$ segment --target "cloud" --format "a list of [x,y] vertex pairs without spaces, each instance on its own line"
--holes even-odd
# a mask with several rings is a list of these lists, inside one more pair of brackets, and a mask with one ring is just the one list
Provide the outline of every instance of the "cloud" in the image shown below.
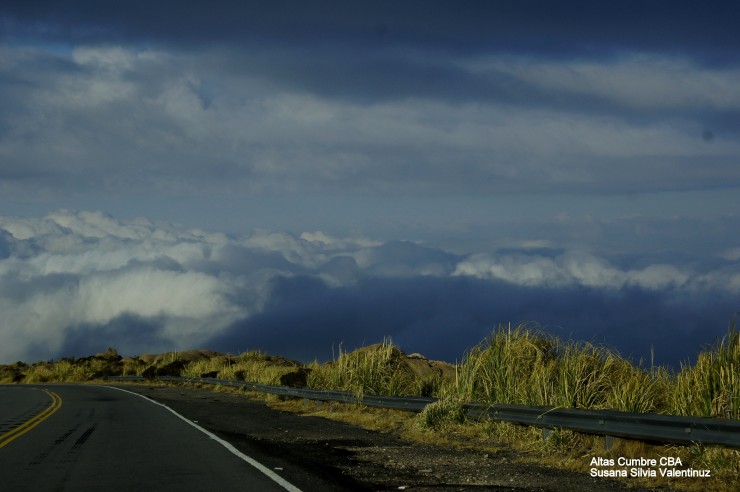
[[725,111],[738,111],[740,107],[740,92],[737,88],[740,71],[734,66],[704,67],[689,59],[655,54],[638,53],[607,60],[574,59],[557,61],[506,56],[473,58],[462,61],[462,68],[485,77],[500,77],[503,73],[525,86],[536,87],[546,92],[564,95],[570,94],[586,100],[596,97],[612,104],[613,108],[624,107],[638,111],[657,110],[668,110],[675,112],[690,109],[709,109]]
[[[106,339],[118,340],[122,350],[129,351],[146,347],[142,340],[152,342],[149,351],[199,346],[236,321],[257,313],[268,300],[270,281],[279,276],[311,274],[328,282],[342,283],[348,280],[347,268],[356,268],[351,253],[380,243],[363,238],[335,238],[321,232],[306,233],[304,239],[278,232],[259,232],[247,237],[231,238],[221,234],[152,223],[145,219],[120,221],[98,212],[75,212],[60,210],[40,219],[1,218],[0,301],[4,314],[0,337],[8,340],[0,353],[0,359],[50,357],[108,343]],[[131,337],[112,331],[124,328],[124,321],[134,323]]]
[[259,347],[270,352],[281,352],[305,360],[330,358],[340,345],[347,350],[378,341],[388,335],[405,350],[424,353],[428,357],[451,361],[461,360],[465,351],[481,341],[500,323],[539,323],[540,329],[563,338],[608,345],[627,357],[650,362],[652,349],[655,363],[677,366],[680,361],[693,359],[700,349],[724,334],[737,295],[721,291],[681,293],[630,287],[618,290],[573,285],[559,288],[517,285],[507,282],[469,277],[364,277],[353,286],[330,286],[318,279],[304,276],[278,277],[271,285],[271,299],[260,313],[237,322],[213,338],[212,345],[218,348],[237,347],[241,350]]
[[252,347],[302,359],[328,358],[338,342],[353,347],[391,336],[409,350],[448,360],[460,359],[465,349],[480,341],[498,323],[536,321],[559,335],[608,343],[630,355],[645,356],[651,345],[660,347],[660,361],[672,363],[695,354],[699,346],[722,334],[740,289],[740,265],[732,255],[719,253],[710,261],[651,262],[650,258],[612,259],[535,242],[522,247],[469,254],[457,254],[407,241],[379,241],[364,237],[335,237],[319,230],[296,235],[274,231],[257,231],[247,236],[230,236],[139,219],[121,220],[96,212],[75,212],[60,210],[41,219],[0,217],[0,307],[4,314],[0,327],[0,362],[86,354],[115,344],[124,354],[207,347],[234,352]]
[[372,6],[347,5],[342,2],[328,1],[313,5],[291,0],[274,3],[213,1],[213,11],[205,14],[197,2],[177,2],[177,10],[168,2],[150,3],[133,1],[124,6],[112,4],[92,10],[85,0],[65,2],[63,6],[53,2],[37,2],[32,9],[25,2],[5,1],[0,11],[5,39],[43,37],[47,39],[93,43],[116,42],[164,43],[192,48],[200,45],[223,44],[246,46],[299,43],[308,49],[349,47],[353,51],[372,47],[390,49],[428,47],[438,50],[475,51],[483,49],[533,52],[553,56],[609,52],[642,48],[652,51],[673,50],[707,56],[706,52],[731,58],[731,50],[739,45],[733,21],[738,9],[733,2],[714,2],[711,8],[698,9],[689,1],[623,2],[618,5],[596,5],[586,2],[557,6],[543,1],[466,2],[465,9],[451,2],[373,2]]
[[[54,212],[42,219],[0,217],[0,303],[9,314],[0,336],[9,341],[0,357],[43,356],[89,349],[110,340],[131,351],[222,342],[227,349],[257,340],[280,349],[294,324],[306,326],[318,354],[338,338],[357,341],[362,333],[394,332],[404,340],[424,339],[431,351],[467,345],[497,321],[529,319],[644,346],[673,331],[683,314],[687,336],[673,339],[672,355],[694,352],[702,317],[716,327],[738,292],[737,189],[740,184],[740,111],[737,6],[730,1],[699,9],[689,1],[556,6],[542,1],[453,3],[383,2],[360,7],[339,2],[216,2],[207,13],[194,2],[95,6],[82,0],[60,3],[4,1],[0,7],[0,191],[4,213],[35,217],[61,207],[180,221],[188,227],[146,220],[119,220],[99,212]],[[188,228],[193,226],[237,233],[229,235]],[[453,343],[448,335],[452,325],[462,329]]]
[[571,251],[553,258],[536,255],[509,254],[502,256],[483,254],[476,254],[458,263],[452,276],[470,276],[503,280],[517,285],[559,287],[577,285],[596,288],[620,289],[633,286],[651,290],[657,290],[684,286],[693,275],[691,271],[664,264],[653,264],[640,269],[622,270],[602,259],[586,253]]
[[[740,111],[739,74],[735,66],[707,67],[680,55],[632,53],[621,58],[555,60],[512,53],[504,54],[431,53],[401,50],[368,57],[319,52],[309,58],[292,49],[271,47],[248,52],[222,46],[206,46],[191,52],[167,46],[143,47],[81,44],[70,47],[69,52],[55,52],[44,46],[5,45],[0,66],[0,152],[3,156],[2,191],[36,196],[102,193],[118,196],[131,189],[144,196],[193,197],[303,191],[339,192],[349,190],[400,195],[557,191],[625,193],[736,187],[740,178],[733,165],[740,153],[736,121]],[[709,127],[714,137],[709,146],[703,137]],[[333,67],[331,71],[318,70],[316,64]]]

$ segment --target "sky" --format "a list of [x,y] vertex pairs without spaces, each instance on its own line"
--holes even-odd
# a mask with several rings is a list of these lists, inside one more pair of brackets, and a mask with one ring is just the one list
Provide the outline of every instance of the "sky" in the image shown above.
[[556,336],[608,345],[627,357],[676,366],[724,335],[733,313],[740,310],[740,36],[736,27],[740,9],[735,2],[374,1],[171,2],[5,1],[0,11],[0,363],[88,355],[113,346],[126,355],[204,347],[233,353],[254,348],[301,360],[330,359],[336,352],[389,338],[406,350],[453,362],[500,325],[528,323]]

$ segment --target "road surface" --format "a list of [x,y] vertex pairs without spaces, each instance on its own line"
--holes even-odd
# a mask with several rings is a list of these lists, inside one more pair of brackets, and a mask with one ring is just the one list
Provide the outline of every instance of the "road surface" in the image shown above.
[[267,468],[181,416],[168,408],[143,397],[120,389],[91,385],[56,385],[0,385],[0,489],[11,491],[144,491],[296,491],[300,490],[280,476],[280,471]]

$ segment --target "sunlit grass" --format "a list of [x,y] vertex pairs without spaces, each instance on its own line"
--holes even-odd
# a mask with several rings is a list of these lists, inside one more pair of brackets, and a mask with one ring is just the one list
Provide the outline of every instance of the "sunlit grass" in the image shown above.
[[634,365],[610,349],[582,342],[564,341],[521,325],[515,328],[499,327],[485,340],[468,352],[459,368],[456,389],[460,396],[469,401],[589,409],[612,409],[634,412],[664,412],[669,409],[668,400],[671,381],[670,373],[664,368],[644,368]]
[[674,413],[681,415],[695,415],[711,417],[728,418],[740,420],[740,334],[735,330],[734,317],[728,334],[711,349],[703,351],[699,354],[695,365],[684,364],[676,378],[672,394],[671,407]]
[[312,370],[308,380],[308,387],[319,389],[346,390],[359,395],[368,394],[396,395],[403,394],[403,389],[408,383],[400,367],[400,350],[387,339],[383,343],[352,352],[344,352],[340,346],[339,355],[335,360],[325,364],[314,363],[310,366]]
[[186,365],[181,374],[186,377],[216,377],[220,379],[238,380],[271,385],[279,385],[281,376],[293,372],[303,366],[299,363],[266,355],[258,351],[244,352],[237,356],[220,356],[194,361]]
[[65,382],[75,382],[88,381],[112,372],[110,369],[110,362],[108,361],[93,358],[76,360],[64,359],[55,362],[37,363],[27,367],[23,372],[24,377],[23,382],[28,383]]

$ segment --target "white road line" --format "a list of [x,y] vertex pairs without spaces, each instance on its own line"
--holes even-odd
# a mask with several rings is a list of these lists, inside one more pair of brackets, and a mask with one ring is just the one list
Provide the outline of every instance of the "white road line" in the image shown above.
[[181,415],[169,407],[145,396],[137,393],[116,387],[104,386],[105,387],[129,393],[140,397],[164,408],[182,420],[200,431],[223,446],[232,453],[254,467],[265,475],[290,492],[302,492],[301,490],[278,475],[271,470],[252,458],[244,454],[228,442],[220,438],[214,434]]

